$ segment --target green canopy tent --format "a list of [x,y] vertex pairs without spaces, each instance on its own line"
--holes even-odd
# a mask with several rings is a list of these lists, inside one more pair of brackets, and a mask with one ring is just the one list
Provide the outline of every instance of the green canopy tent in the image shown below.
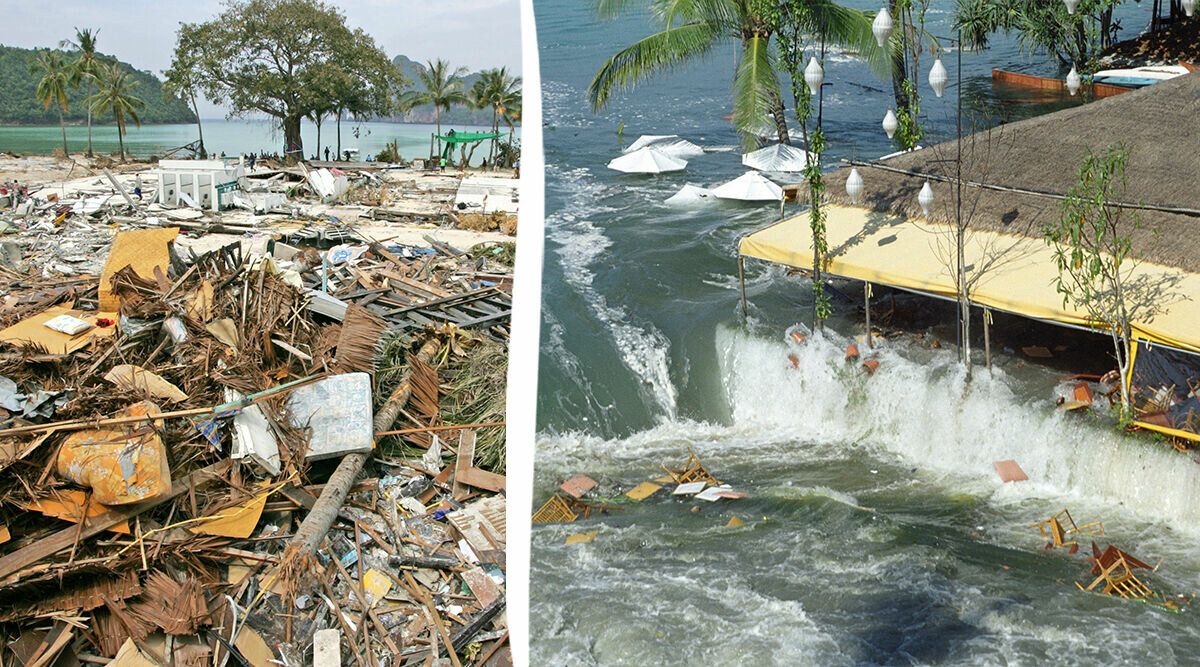
[[487,132],[458,132],[451,130],[445,135],[433,135],[436,139],[444,143],[444,147],[440,156],[443,159],[450,159],[451,153],[455,146],[460,146],[464,154],[463,163],[469,159],[465,156],[466,144],[477,144],[483,141],[502,138],[510,133],[504,132],[491,133]]

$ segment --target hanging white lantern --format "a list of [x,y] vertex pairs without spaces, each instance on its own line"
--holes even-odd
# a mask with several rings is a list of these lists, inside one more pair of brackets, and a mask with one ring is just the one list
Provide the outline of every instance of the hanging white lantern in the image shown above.
[[816,58],[812,57],[804,72],[804,78],[812,94],[817,95],[824,80],[824,74],[823,69]]
[[1068,13],[1073,15],[1076,9],[1079,4],[1080,0],[1064,0]]
[[845,187],[852,204],[857,204],[858,200],[864,189],[864,181],[856,168],[852,168],[852,170],[846,181]]
[[1081,79],[1074,65],[1066,78],[1066,86],[1071,96],[1074,96],[1079,90],[1081,86]]
[[926,180],[918,196],[918,202],[920,205],[925,216],[928,217],[930,207],[934,200],[934,194],[928,180]]
[[1184,10],[1187,17],[1192,17],[1195,11],[1197,4],[1197,0],[1182,0],[1182,6]]
[[941,98],[949,80],[948,73],[940,58],[938,58],[931,69],[929,75],[929,83],[938,98]]
[[892,109],[889,109],[886,114],[883,120],[882,125],[889,139],[893,138],[899,127],[898,119]]
[[872,25],[872,30],[877,40],[878,44],[881,48],[885,47],[892,32],[894,24],[887,5],[885,3],[876,16]]

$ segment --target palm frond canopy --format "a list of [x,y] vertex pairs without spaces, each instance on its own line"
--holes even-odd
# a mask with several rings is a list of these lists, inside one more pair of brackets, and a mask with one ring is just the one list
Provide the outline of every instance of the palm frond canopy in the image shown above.
[[[735,41],[741,45],[741,53],[733,78],[734,124],[748,143],[753,143],[755,129],[765,124],[770,108],[778,105],[780,66],[772,38],[786,33],[788,39],[821,42],[820,35],[830,45],[840,45],[862,54],[873,71],[881,77],[891,76],[892,62],[888,52],[878,47],[871,29],[872,16],[862,11],[843,7],[830,0],[803,0],[782,14],[761,11],[757,5],[743,0],[650,0],[648,10],[659,30],[615,54],[597,72],[589,88],[589,99],[594,109],[599,110],[608,104],[615,93],[632,88],[653,74],[675,68],[704,55],[723,42]],[[596,11],[603,18],[611,18],[638,4],[631,0],[597,0]]]
[[112,63],[107,67],[101,68],[96,81],[98,92],[86,98],[83,102],[96,113],[111,113],[120,130],[124,131],[127,118],[133,120],[136,126],[140,126],[139,110],[145,107],[144,102],[133,94],[134,89],[141,83],[132,78],[129,72],[122,69],[118,63]]
[[61,111],[66,112],[69,107],[67,91],[71,84],[71,75],[70,66],[61,52],[47,50],[39,52],[31,61],[31,73],[42,75],[35,90],[35,97],[42,103],[44,108],[48,109],[52,106],[58,106]]
[[435,61],[429,61],[426,68],[418,72],[418,77],[422,90],[415,91],[411,98],[415,105],[422,105],[429,104],[447,111],[452,105],[470,104],[470,100],[465,91],[462,77],[466,72],[466,68],[451,69],[450,64],[443,60],[439,59]]

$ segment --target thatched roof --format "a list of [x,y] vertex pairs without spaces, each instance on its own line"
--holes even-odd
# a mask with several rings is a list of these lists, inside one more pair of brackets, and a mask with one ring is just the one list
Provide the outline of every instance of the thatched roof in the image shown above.
[[[1143,228],[1132,233],[1135,253],[1145,260],[1200,273],[1200,94],[1200,71],[1149,87],[963,137],[963,182],[1056,195],[1060,198],[963,185],[963,214],[971,227],[1042,238],[1041,226],[1059,218],[1063,196],[1075,185],[1083,157],[1088,149],[1098,152],[1122,142],[1130,149],[1127,165],[1127,189],[1123,201],[1151,207],[1136,212]],[[947,180],[955,175],[955,140],[858,168],[866,184],[858,206],[914,218],[923,217],[916,197],[928,174],[936,197],[929,218],[954,224],[954,186]],[[832,201],[849,205],[843,186],[848,167],[829,177],[827,193]],[[888,170],[920,173],[919,177]],[[1126,220],[1135,212],[1126,208]],[[1174,209],[1171,213],[1153,207]]]

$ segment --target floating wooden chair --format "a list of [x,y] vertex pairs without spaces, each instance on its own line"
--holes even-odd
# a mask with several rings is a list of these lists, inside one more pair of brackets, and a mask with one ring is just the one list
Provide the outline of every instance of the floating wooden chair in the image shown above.
[[532,523],[574,522],[578,517],[578,514],[576,514],[568,503],[562,496],[556,493],[552,498],[547,501],[532,517]]
[[1102,593],[1106,595],[1116,595],[1125,599],[1147,599],[1152,597],[1153,593],[1145,584],[1135,577],[1129,564],[1118,549],[1115,556],[1110,565],[1100,567],[1099,576],[1086,588],[1077,582],[1077,586],[1084,591],[1092,591],[1101,583],[1105,583]]
[[720,482],[709,473],[689,446],[689,457],[685,464],[684,468],[680,470],[669,469],[664,464],[663,468],[670,476],[676,484],[683,484],[693,482],[703,481],[711,485],[719,486]]
[[1155,568],[1110,544],[1102,553],[1095,541],[1091,542],[1093,557],[1087,560],[1093,563],[1091,570],[1092,576],[1098,576],[1103,569],[1116,562],[1117,558],[1124,558],[1127,564],[1133,569],[1141,568],[1153,571]]
[[1078,527],[1066,508],[1049,519],[1029,526],[1038,528],[1044,538],[1050,539],[1045,548],[1047,549],[1067,546],[1071,546],[1070,553],[1075,553],[1078,549],[1077,541],[1067,539],[1073,536],[1084,535],[1105,534],[1101,522],[1094,522]]
[[602,511],[622,508],[618,505],[585,502],[561,493],[557,493],[532,515],[532,523],[572,522],[581,517],[587,518],[592,511]]

